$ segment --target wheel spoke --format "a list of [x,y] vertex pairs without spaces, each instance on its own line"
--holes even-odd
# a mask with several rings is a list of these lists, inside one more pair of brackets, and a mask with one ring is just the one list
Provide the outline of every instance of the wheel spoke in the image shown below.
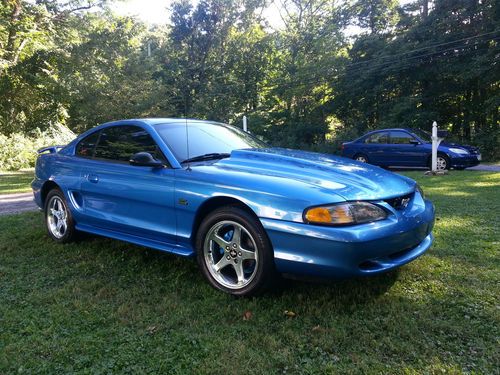
[[238,284],[242,284],[244,281],[244,275],[243,271],[242,262],[237,262],[239,263],[233,264],[233,266],[237,276]]
[[249,250],[241,249],[240,248],[241,255],[241,259],[244,260],[256,260],[256,256],[255,252]]
[[241,246],[241,227],[237,226],[234,226],[234,229],[232,237],[232,242],[237,244],[240,248]]
[[224,268],[230,264],[231,264],[231,261],[226,258],[226,256],[223,256],[213,267],[216,272],[219,272]]
[[57,224],[56,225],[56,230],[60,233],[61,233],[61,229],[63,226],[64,222],[62,220],[58,220]]
[[216,243],[221,247],[225,249],[228,245],[229,247],[229,242],[225,240],[219,236],[214,232],[210,237],[210,240],[215,242]]

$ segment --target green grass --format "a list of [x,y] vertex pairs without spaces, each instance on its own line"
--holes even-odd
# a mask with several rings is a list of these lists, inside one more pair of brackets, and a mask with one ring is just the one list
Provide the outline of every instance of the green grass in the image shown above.
[[[500,256],[500,175],[478,172],[454,172],[442,177],[423,177],[421,172],[408,172],[409,176],[417,179],[437,209],[434,246],[427,254],[396,272],[371,278],[319,283],[289,281],[281,288],[258,298],[237,299],[213,290],[200,276],[194,261],[108,239],[89,236],[77,243],[57,246],[46,237],[39,212],[0,218],[0,374],[25,373],[48,374],[62,373],[261,374],[317,374],[364,373],[405,374],[436,373],[499,373],[500,345]],[[284,315],[285,309],[296,312],[295,318]],[[242,319],[247,310],[252,314],[250,320]]]
[[4,172],[0,171],[0,194],[20,193],[27,192],[31,192],[31,188],[30,184],[34,177],[34,172],[33,168],[28,170],[25,170],[13,172]]

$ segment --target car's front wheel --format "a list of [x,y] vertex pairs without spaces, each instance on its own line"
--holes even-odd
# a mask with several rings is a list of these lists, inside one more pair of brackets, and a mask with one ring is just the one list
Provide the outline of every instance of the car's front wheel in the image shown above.
[[444,155],[440,154],[438,154],[437,157],[437,164],[436,166],[438,171],[444,171],[449,169],[450,165],[448,157]]
[[257,294],[268,287],[275,276],[273,252],[271,245],[263,228],[256,218],[243,209],[236,206],[227,206],[216,210],[211,213],[203,220],[197,233],[196,243],[198,263],[203,274],[212,286],[227,293],[240,296]]
[[363,154],[356,154],[353,159],[359,162],[366,163],[370,162],[369,161],[367,156]]
[[45,220],[47,231],[50,237],[57,242],[62,243],[70,242],[75,239],[76,232],[73,219],[65,198],[61,190],[57,189],[53,189],[48,194],[45,200],[44,212],[45,214]]

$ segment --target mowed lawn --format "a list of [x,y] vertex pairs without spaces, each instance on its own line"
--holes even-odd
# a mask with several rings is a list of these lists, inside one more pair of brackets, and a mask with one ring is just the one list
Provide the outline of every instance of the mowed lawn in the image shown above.
[[30,184],[34,177],[34,170],[30,169],[19,171],[13,172],[9,171],[5,172],[0,171],[0,194],[21,193],[26,192],[30,192],[31,188]]
[[194,261],[108,239],[89,236],[74,244],[56,245],[46,237],[40,212],[0,217],[0,374],[24,373],[45,374],[73,373],[252,374],[334,374],[354,373],[413,374],[470,373],[487,374],[500,373],[500,174],[454,170],[446,177],[424,177],[422,172],[405,173],[418,181],[437,209],[434,246],[427,254],[396,272],[369,278],[331,282],[286,281],[274,291],[257,298],[237,299],[215,291],[201,277]]

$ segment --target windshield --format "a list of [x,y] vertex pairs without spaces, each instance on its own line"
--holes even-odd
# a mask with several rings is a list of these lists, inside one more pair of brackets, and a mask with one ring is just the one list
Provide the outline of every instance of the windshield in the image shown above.
[[431,143],[431,134],[426,131],[419,129],[414,129],[412,132],[424,141],[428,143]]
[[[267,145],[251,135],[235,127],[229,125],[214,123],[187,123],[187,132],[186,129],[186,123],[178,123],[160,124],[155,126],[157,132],[173,153],[177,160],[181,162],[187,159],[207,154],[218,153],[224,154],[236,149],[253,148],[265,148]],[[189,140],[189,156],[187,149],[186,135]]]

